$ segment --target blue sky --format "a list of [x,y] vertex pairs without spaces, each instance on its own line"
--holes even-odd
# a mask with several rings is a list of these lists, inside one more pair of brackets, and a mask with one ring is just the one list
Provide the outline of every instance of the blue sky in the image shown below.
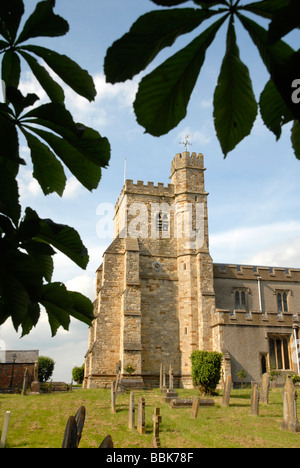
[[[290,125],[284,127],[282,138],[277,142],[258,117],[251,134],[224,159],[214,130],[212,100],[225,48],[226,25],[222,29],[207,54],[205,63],[189,104],[187,117],[170,133],[159,138],[144,134],[144,129],[137,124],[132,105],[139,81],[145,72],[130,81],[112,86],[104,81],[103,64],[107,48],[127,31],[135,20],[143,13],[159,8],[149,0],[57,0],[55,11],[69,21],[70,31],[67,36],[50,40],[44,39],[39,43],[69,56],[90,72],[94,79],[98,93],[95,102],[91,104],[65,87],[66,104],[76,120],[93,127],[110,140],[112,151],[110,166],[104,172],[99,188],[91,193],[84,189],[70,174],[66,191],[62,199],[55,195],[45,197],[32,177],[29,153],[23,141],[22,154],[29,164],[20,171],[19,180],[22,207],[31,206],[42,216],[76,227],[90,252],[90,262],[86,271],[80,269],[62,255],[57,254],[54,281],[64,281],[71,290],[79,290],[94,300],[95,269],[100,265],[103,252],[111,241],[111,237],[101,238],[97,234],[102,203],[116,203],[123,185],[125,157],[127,161],[127,179],[169,183],[170,165],[175,154],[185,149],[181,143],[187,133],[191,135],[190,151],[204,153],[206,169],[206,189],[210,194],[208,200],[211,256],[215,262],[280,266],[300,268],[300,209],[299,184],[300,162],[296,160],[290,141]],[[29,336],[21,339],[9,322],[0,328],[0,339],[7,349],[40,349],[40,354],[52,357],[56,362],[54,379],[70,381],[72,368],[83,363],[87,348],[88,328],[79,322],[72,322],[69,333],[62,330],[52,339],[46,317],[42,316],[39,325]],[[238,27],[238,41],[242,58],[249,68],[256,97],[260,96],[268,77],[258,53],[245,32]],[[39,94],[42,103],[47,99],[29,72],[24,69],[22,80],[22,90]],[[177,41],[175,47],[162,52],[148,68],[147,72],[192,39],[192,35],[186,35]],[[36,0],[26,0],[26,15],[36,6]],[[285,39],[292,45],[299,44],[299,38],[292,34]],[[193,1],[183,7],[194,7]]]

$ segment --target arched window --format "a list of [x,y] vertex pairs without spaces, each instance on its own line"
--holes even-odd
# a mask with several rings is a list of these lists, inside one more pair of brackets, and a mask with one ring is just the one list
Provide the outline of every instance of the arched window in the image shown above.
[[237,289],[235,292],[235,309],[240,310],[246,310],[247,308],[246,292],[245,290]]
[[168,232],[169,230],[169,215],[164,213],[160,211],[156,216],[156,230],[159,232]]
[[287,313],[288,311],[288,292],[286,291],[277,291],[276,295],[277,299],[277,306],[278,314],[280,315],[283,313]]

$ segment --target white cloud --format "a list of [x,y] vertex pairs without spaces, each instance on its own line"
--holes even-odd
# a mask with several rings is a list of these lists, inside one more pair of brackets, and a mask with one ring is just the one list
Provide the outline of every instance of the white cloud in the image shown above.
[[77,120],[80,120],[94,128],[105,126],[114,121],[116,110],[121,111],[130,109],[132,112],[132,106],[138,87],[138,80],[136,79],[123,83],[111,84],[106,82],[105,76],[101,73],[97,73],[93,77],[97,93],[95,101],[91,103],[84,98],[78,95],[71,89],[64,86],[66,98],[66,106],[72,113]]
[[83,190],[83,188],[81,184],[76,178],[72,176],[68,180],[64,191],[63,198],[69,199],[73,199],[80,195],[80,194]]
[[30,197],[37,197],[43,195],[43,193],[37,181],[32,175],[32,170],[21,167],[18,177],[19,190],[20,196],[21,198],[26,199]]
[[210,248],[215,262],[234,263],[275,266],[296,267],[300,267],[300,222],[294,221],[288,222],[280,222],[257,226],[243,227],[217,233],[210,236]]
[[189,127],[186,127],[178,133],[174,141],[182,143],[186,140],[186,136],[189,135],[189,143],[191,143],[191,146],[188,146],[187,151],[193,152],[193,146],[201,146],[208,145],[211,141],[213,137],[213,128],[210,122],[208,122],[203,124],[199,130],[194,130]]
[[34,107],[39,106],[45,103],[47,99],[47,95],[43,88],[42,88],[37,80],[31,72],[28,71],[23,74],[23,77],[20,82],[19,88],[23,95],[25,96],[28,94],[36,94],[39,98]]
[[74,291],[79,292],[87,297],[92,301],[96,300],[95,299],[95,275],[90,275],[86,273],[87,274],[79,275],[71,279],[66,282],[66,286],[69,291]]

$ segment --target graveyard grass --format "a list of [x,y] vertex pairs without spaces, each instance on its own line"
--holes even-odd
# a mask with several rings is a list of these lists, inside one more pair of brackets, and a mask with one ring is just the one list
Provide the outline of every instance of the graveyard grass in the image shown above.
[[[8,395],[0,394],[0,434],[2,430],[6,411],[11,411],[11,415],[7,439],[7,448],[60,448],[68,417],[74,414],[82,404],[86,409],[86,419],[79,448],[98,448],[103,439],[110,433],[115,448],[150,448],[153,428],[152,417],[155,407],[160,407],[162,422],[160,426],[160,439],[162,448],[300,448],[300,433],[295,434],[280,430],[280,424],[283,414],[282,389],[270,389],[269,405],[260,404],[258,417],[250,415],[251,389],[232,390],[229,407],[222,407],[222,390],[219,395],[213,397],[216,403],[215,407],[200,407],[197,419],[191,419],[191,408],[171,408],[161,400],[162,395],[159,390],[135,391],[136,422],[137,420],[137,397],[144,397],[146,402],[146,434],[141,435],[135,430],[128,428],[129,392],[118,395],[116,403],[117,413],[112,415],[110,404],[110,390],[97,389],[93,390],[76,389],[69,393],[58,393],[34,396]],[[177,390],[179,398],[191,398],[200,394],[197,390]],[[300,415],[300,401],[298,400],[298,415]]]

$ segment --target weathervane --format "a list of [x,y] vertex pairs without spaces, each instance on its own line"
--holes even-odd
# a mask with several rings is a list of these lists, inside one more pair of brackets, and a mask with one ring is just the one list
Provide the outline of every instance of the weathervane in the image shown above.
[[188,150],[188,146],[192,146],[193,145],[189,142],[190,136],[191,135],[186,135],[185,138],[186,139],[182,142],[179,143],[185,146],[185,150],[187,151]]

